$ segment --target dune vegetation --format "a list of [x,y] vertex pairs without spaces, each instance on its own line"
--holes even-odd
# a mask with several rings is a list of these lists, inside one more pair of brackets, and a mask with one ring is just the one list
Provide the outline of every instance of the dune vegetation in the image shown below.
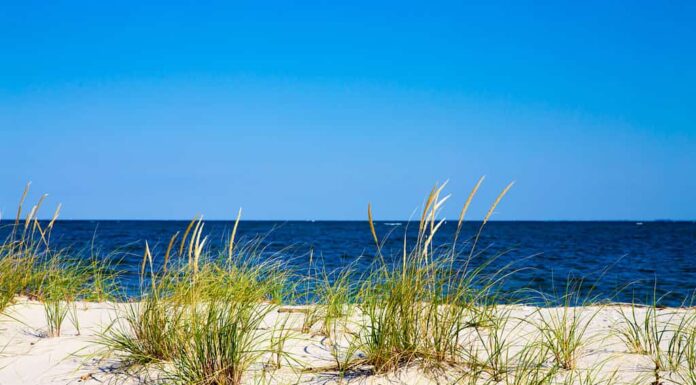
[[576,277],[569,277],[561,293],[507,293],[502,289],[505,279],[516,272],[514,264],[493,271],[489,268],[496,256],[483,258],[477,251],[479,236],[511,186],[507,185],[491,205],[476,234],[461,235],[462,223],[483,179],[477,182],[461,208],[456,235],[448,244],[436,244],[435,237],[444,220],[439,215],[449,196],[443,194],[444,185],[435,186],[425,200],[418,222],[418,238],[410,244],[405,238],[400,256],[383,256],[383,234],[377,234],[368,205],[368,224],[376,249],[370,271],[359,275],[350,265],[338,271],[326,271],[317,260],[306,273],[291,269],[282,255],[268,256],[260,239],[237,241],[238,216],[223,252],[214,252],[206,247],[205,222],[199,217],[171,238],[164,252],[158,255],[145,242],[140,270],[140,296],[124,302],[116,284],[117,271],[98,257],[77,258],[67,250],[53,250],[49,245],[59,208],[49,222],[37,220],[44,198],[24,214],[25,191],[9,235],[0,248],[0,309],[13,319],[11,309],[22,298],[42,304],[46,320],[41,338],[59,338],[67,320],[79,334],[81,312],[93,303],[109,304],[109,319],[92,338],[101,358],[118,361],[118,371],[135,383],[230,385],[246,383],[396,383],[495,384],[524,385],[675,384],[696,385],[696,315],[693,307],[661,308],[656,304],[616,304],[592,297]]

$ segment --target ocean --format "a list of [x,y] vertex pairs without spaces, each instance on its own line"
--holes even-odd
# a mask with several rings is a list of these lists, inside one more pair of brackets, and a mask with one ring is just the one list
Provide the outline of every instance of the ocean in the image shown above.
[[[591,285],[593,297],[606,300],[650,302],[655,292],[663,305],[672,306],[681,305],[696,289],[696,222],[582,222],[560,221],[493,221],[486,225],[477,244],[472,266],[494,258],[490,271],[506,266],[513,272],[502,285],[505,292],[528,289],[551,294],[562,290],[567,278],[584,278],[587,285]],[[322,263],[328,271],[350,265],[359,272],[367,271],[374,260],[376,250],[367,221],[240,221],[237,239],[261,238],[267,254],[285,259],[289,265],[301,272],[309,267],[310,253],[315,263]],[[113,266],[122,273],[122,282],[131,294],[138,285],[138,273],[146,240],[161,256],[171,235],[186,228],[188,221],[74,220],[59,220],[51,236],[51,246],[57,248],[69,248],[76,253],[90,253],[120,261]],[[385,241],[382,251],[388,257],[400,258],[404,236],[409,244],[415,240],[418,223],[386,221],[376,223],[376,233]],[[223,248],[234,223],[227,221],[206,221],[204,232],[208,237],[208,247],[215,251]],[[434,244],[451,243],[457,223],[447,221],[440,230]],[[466,241],[477,233],[480,222],[467,222],[459,238]],[[467,243],[460,246],[462,254],[468,255]],[[7,231],[8,226],[2,226],[0,234]]]

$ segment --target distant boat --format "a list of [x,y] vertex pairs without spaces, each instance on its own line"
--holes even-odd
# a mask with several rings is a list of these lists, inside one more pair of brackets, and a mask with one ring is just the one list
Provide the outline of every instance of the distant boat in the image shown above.
[[642,226],[643,224],[643,222],[636,222],[637,227],[638,226]]
[[388,222],[386,223],[385,224],[385,225],[390,226],[399,226],[403,224],[399,222]]

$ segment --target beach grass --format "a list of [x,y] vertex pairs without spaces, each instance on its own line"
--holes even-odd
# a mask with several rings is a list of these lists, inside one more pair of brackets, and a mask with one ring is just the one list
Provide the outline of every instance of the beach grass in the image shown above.
[[[460,336],[464,330],[480,323],[480,314],[489,314],[488,307],[494,306],[482,300],[495,291],[496,277],[504,273],[498,272],[491,277],[483,274],[486,263],[480,264],[475,268],[470,268],[470,263],[480,231],[470,243],[470,253],[463,255],[457,247],[458,230],[451,245],[435,245],[433,241],[443,221],[439,216],[440,211],[449,196],[442,196],[444,184],[433,188],[426,200],[418,226],[418,233],[415,244],[409,246],[405,240],[401,258],[391,265],[381,253],[381,244],[372,221],[371,207],[368,207],[368,218],[377,253],[372,271],[363,281],[355,302],[366,320],[360,333],[360,349],[365,355],[364,361],[373,367],[376,373],[391,371],[415,361],[428,366],[438,366],[444,363],[457,364],[462,362]],[[470,194],[461,212],[458,224],[459,229],[472,199],[480,185],[480,180]],[[497,198],[481,224],[482,229],[497,205],[508,190],[509,185]]]
[[[443,193],[445,185],[436,185],[427,196],[418,221],[410,225],[419,226],[415,242],[404,241],[399,255],[384,254],[385,234],[379,234],[373,220],[372,205],[368,205],[368,227],[375,245],[369,270],[360,276],[352,265],[327,272],[310,254],[310,270],[304,274],[291,267],[282,252],[269,252],[262,238],[236,239],[241,209],[222,251],[209,248],[203,217],[196,217],[160,250],[145,242],[139,271],[140,294],[129,303],[113,303],[115,317],[97,338],[106,355],[116,357],[124,368],[158,372],[158,382],[181,384],[234,385],[248,382],[247,372],[256,367],[268,371],[296,368],[304,373],[332,372],[340,383],[357,374],[383,376],[416,367],[434,376],[445,372],[454,383],[526,385],[617,384],[617,373],[605,370],[602,362],[583,366],[578,363],[586,348],[604,336],[592,335],[590,325],[608,306],[590,295],[582,278],[569,277],[562,292],[541,295],[504,292],[502,283],[516,271],[513,263],[493,266],[500,254],[483,258],[476,248],[483,229],[512,185],[506,186],[493,202],[475,234],[461,235],[466,213],[483,180],[476,182],[460,212],[454,237],[446,243],[435,241],[443,222],[441,211],[449,197]],[[76,308],[78,301],[108,301],[116,299],[115,276],[107,264],[96,258],[77,259],[67,250],[54,250],[48,245],[59,209],[48,222],[37,220],[44,197],[23,216],[26,189],[10,234],[0,247],[0,311],[21,295],[40,301],[45,312],[46,336],[60,338],[64,322],[71,321],[79,334],[80,326]],[[696,384],[696,313],[691,309],[660,310],[656,302],[649,306],[620,306],[614,332],[628,354],[646,356],[652,364],[647,384]],[[311,368],[285,349],[289,341],[298,337],[310,340],[319,336],[330,355],[332,364]],[[512,315],[515,303],[541,304],[525,316]],[[298,327],[282,309],[293,304],[303,318]]]
[[634,303],[618,311],[621,321],[615,332],[624,344],[629,352],[648,357],[652,365],[651,382],[656,383],[662,383],[670,380],[670,373],[679,378],[687,384],[695,378],[691,375],[696,371],[696,312],[693,307],[687,307],[683,309],[661,309],[657,306],[658,298],[654,293],[652,304],[640,306]]
[[[275,354],[274,362],[279,366],[283,359],[282,343],[289,335],[281,330],[280,335],[266,332],[259,332],[259,326],[266,316],[277,308],[284,298],[287,288],[292,286],[289,282],[289,273],[280,262],[266,255],[259,240],[236,244],[232,234],[226,254],[210,255],[204,248],[207,239],[202,235],[204,224],[200,218],[192,221],[184,232],[178,248],[173,247],[175,236],[169,244],[160,269],[156,270],[154,262],[156,257],[146,243],[140,271],[142,292],[140,301],[127,305],[117,312],[118,316],[101,336],[100,343],[116,354],[128,365],[158,364],[168,369],[163,376],[173,383],[238,384],[245,370],[260,357],[268,353]],[[273,340],[269,346],[261,348],[258,343],[265,340]]]
[[40,300],[43,304],[46,321],[45,334],[50,337],[60,336],[63,323],[69,316],[79,333],[79,322],[75,315],[74,302],[78,300],[104,301],[113,298],[115,278],[116,274],[111,270],[108,262],[93,256],[89,258],[77,257],[69,250],[56,250],[50,247],[51,233],[60,212],[59,204],[49,221],[39,221],[39,213],[47,195],[42,195],[26,214],[23,209],[29,190],[28,183],[21,197],[14,223],[10,226],[9,233],[0,246],[0,313],[20,295]]
[[568,276],[563,293],[546,299],[547,311],[539,311],[540,315],[536,325],[542,337],[542,343],[552,356],[554,362],[560,369],[567,370],[576,369],[576,363],[584,347],[590,342],[591,338],[597,338],[597,336],[588,336],[588,328],[592,321],[602,309],[602,305],[594,303],[591,293],[583,295],[584,279],[577,279]]

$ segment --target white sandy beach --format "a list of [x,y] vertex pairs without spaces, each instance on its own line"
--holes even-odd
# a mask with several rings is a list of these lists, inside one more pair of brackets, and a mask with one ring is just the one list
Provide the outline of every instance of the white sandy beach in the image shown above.
[[[118,316],[118,309],[129,304],[98,303],[78,303],[79,334],[72,321],[66,319],[60,337],[45,337],[46,323],[42,303],[20,298],[0,316],[0,344],[2,351],[0,358],[0,385],[27,384],[135,384],[153,382],[157,375],[152,371],[140,371],[137,376],[122,369],[117,356],[108,354],[98,342],[98,336]],[[261,327],[270,328],[288,316],[287,328],[291,329],[292,336],[285,345],[285,351],[290,354],[291,361],[285,360],[280,369],[270,367],[262,362],[254,366],[245,377],[245,383],[290,384],[298,383],[317,384],[337,383],[341,380],[331,368],[334,362],[327,339],[315,332],[301,333],[301,327],[305,314],[302,308],[282,308],[281,312],[273,311]],[[608,377],[616,371],[616,384],[651,384],[651,360],[646,356],[628,353],[625,344],[613,333],[621,319],[618,306],[590,307],[580,310],[589,317],[596,313],[589,325],[585,344],[578,362],[578,372],[592,368],[601,371],[599,377]],[[455,383],[459,381],[456,373],[435,376],[414,365],[388,375],[352,374],[343,379],[345,383],[377,384],[390,383],[413,384],[442,383]],[[538,335],[533,321],[558,309],[539,309],[532,307],[516,306],[503,308],[510,311],[511,318],[502,334],[510,341],[510,351],[513,355],[516,348]],[[481,342],[473,330],[468,339],[473,346]],[[665,309],[660,312],[680,315],[684,310]],[[565,376],[562,371],[555,379],[561,384]],[[645,309],[638,309],[639,314],[644,314]]]

